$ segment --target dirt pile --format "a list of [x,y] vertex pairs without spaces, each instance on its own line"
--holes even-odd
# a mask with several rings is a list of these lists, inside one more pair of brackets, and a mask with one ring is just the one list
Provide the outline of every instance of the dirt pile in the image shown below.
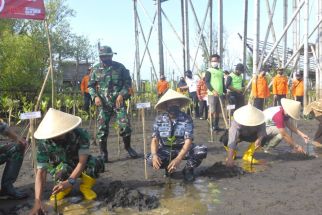
[[143,194],[137,190],[127,187],[120,181],[114,181],[109,184],[109,185],[105,193],[104,198],[105,203],[106,203],[108,208],[111,209],[119,207],[128,208],[128,207],[132,208],[136,208],[140,211],[144,210],[148,210],[156,208],[159,206],[159,200],[158,198],[154,196],[150,196]]
[[201,170],[200,175],[203,176],[211,177],[216,179],[227,178],[237,177],[243,175],[247,173],[241,168],[237,166],[232,167],[228,167],[220,162],[216,162],[211,166],[205,169],[206,170]]

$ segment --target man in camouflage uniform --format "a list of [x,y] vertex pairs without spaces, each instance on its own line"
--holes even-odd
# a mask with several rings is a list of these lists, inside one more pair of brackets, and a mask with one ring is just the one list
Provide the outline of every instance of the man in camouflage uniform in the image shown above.
[[80,118],[51,108],[46,114],[33,136],[37,139],[37,172],[35,184],[35,204],[31,214],[36,214],[41,211],[44,212],[41,200],[43,186],[46,182],[46,175],[48,171],[53,176],[56,183],[53,190],[50,200],[55,200],[55,194],[58,201],[62,199],[71,192],[73,186],[76,182],[77,178],[81,178],[80,190],[86,200],[92,200],[96,198],[96,194],[92,189],[96,181],[95,178],[99,177],[99,173],[104,172],[104,163],[102,159],[91,156],[89,152],[90,140],[88,132],[78,126],[81,122]]
[[0,165],[6,163],[3,173],[1,183],[0,199],[22,199],[27,197],[27,194],[22,192],[15,189],[13,185],[17,178],[23,161],[24,152],[26,144],[26,141],[20,137],[5,123],[0,119],[0,134],[5,135],[12,139],[16,141],[17,143],[0,144]]
[[128,70],[124,66],[123,64],[116,62],[112,60],[113,54],[112,49],[107,46],[102,46],[99,52],[101,63],[95,66],[91,75],[88,87],[91,96],[99,110],[98,119],[98,126],[97,139],[99,142],[101,154],[105,162],[108,162],[107,139],[109,132],[109,123],[113,115],[116,115],[116,119],[119,129],[119,134],[123,137],[124,147],[132,158],[138,157],[137,153],[131,148],[131,131],[130,122],[127,115],[124,101],[130,97],[129,90],[131,87],[131,78]]
[[155,107],[158,110],[167,111],[156,117],[153,127],[153,131],[151,145],[151,153],[147,155],[147,161],[154,169],[158,169],[162,168],[166,169],[166,175],[176,170],[182,160],[187,160],[185,167],[183,170],[184,179],[189,182],[194,180],[193,170],[200,165],[202,161],[207,155],[207,147],[204,145],[196,145],[192,143],[193,139],[193,122],[191,117],[180,110],[180,108],[190,103],[190,99],[187,97],[173,90],[169,89],[158,102]]

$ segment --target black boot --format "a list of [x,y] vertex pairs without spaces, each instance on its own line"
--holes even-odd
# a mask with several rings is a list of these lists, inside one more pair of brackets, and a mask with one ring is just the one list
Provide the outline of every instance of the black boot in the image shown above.
[[22,160],[20,161],[12,160],[8,160],[6,163],[5,169],[4,169],[2,177],[1,184],[0,199],[23,199],[29,196],[26,193],[16,190],[13,185],[17,178],[22,164]]
[[193,171],[193,168],[189,167],[185,167],[183,170],[184,181],[185,180],[187,182],[192,182],[196,179],[195,178]]
[[99,142],[101,157],[103,159],[104,163],[107,163],[108,162],[108,158],[107,143],[105,142]]
[[127,151],[131,158],[137,158],[138,156],[137,152],[131,147],[131,135],[130,135],[123,137],[124,147],[126,151],[127,149]]
[[220,128],[219,125],[219,117],[215,117],[213,126],[213,130],[216,131],[222,131],[225,129]]

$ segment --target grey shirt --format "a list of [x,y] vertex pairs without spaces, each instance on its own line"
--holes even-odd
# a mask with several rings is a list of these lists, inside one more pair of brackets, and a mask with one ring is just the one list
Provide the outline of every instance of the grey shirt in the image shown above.
[[267,135],[266,132],[266,127],[264,122],[263,124],[256,126],[244,126],[239,124],[235,121],[233,120],[229,129],[228,146],[228,147],[232,149],[236,149],[237,145],[237,143],[242,141],[253,142],[260,137],[264,137]]

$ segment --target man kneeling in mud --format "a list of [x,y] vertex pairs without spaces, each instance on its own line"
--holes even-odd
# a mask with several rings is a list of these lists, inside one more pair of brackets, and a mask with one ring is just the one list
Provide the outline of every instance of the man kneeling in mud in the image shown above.
[[167,177],[169,172],[170,173],[174,172],[181,162],[183,160],[187,160],[186,164],[183,170],[184,179],[188,182],[192,182],[195,178],[193,170],[201,164],[202,160],[207,157],[207,147],[203,145],[196,145],[192,143],[193,139],[193,123],[192,118],[179,109],[191,103],[188,97],[169,89],[161,98],[155,106],[155,109],[162,111],[167,111],[156,117],[153,127],[153,131],[151,145],[151,153],[147,155],[147,163],[155,169],[160,169],[165,168]]
[[293,125],[290,119],[300,120],[301,103],[297,101],[289,99],[283,98],[281,100],[281,106],[271,107],[265,110],[264,111],[265,118],[266,122],[266,129],[267,135],[263,141],[263,148],[265,152],[269,152],[270,149],[276,146],[283,140],[292,147],[294,152],[299,153],[305,153],[305,152],[302,146],[298,145],[291,135],[288,134],[286,128],[290,129],[290,130],[298,135],[307,143],[309,137]]
[[85,130],[76,127],[81,123],[81,118],[73,115],[69,114],[50,108],[41,122],[34,135],[35,139],[37,139],[37,170],[35,184],[35,201],[34,206],[30,214],[37,214],[45,211],[41,201],[45,183],[47,170],[53,176],[57,183],[54,187],[50,200],[60,200],[70,193],[78,177],[81,177],[80,190],[86,200],[92,200],[96,198],[96,193],[91,189],[94,185],[99,173],[104,171],[104,164],[103,159],[94,157],[89,154],[89,134]]
[[304,110],[304,115],[308,115],[308,114],[312,113],[315,118],[319,123],[318,127],[315,133],[314,138],[312,142],[313,145],[317,147],[322,147],[322,99],[319,99],[309,104]]
[[262,139],[266,136],[265,124],[265,120],[263,112],[249,104],[242,107],[238,109],[234,112],[234,119],[232,122],[227,135],[227,131],[221,138],[220,141],[224,143],[224,147],[228,152],[228,156],[226,162],[226,166],[230,167],[234,166],[234,160],[237,153],[237,143],[244,141],[251,142],[247,149],[244,153],[243,158],[244,161],[256,164],[260,162],[253,158],[256,149],[261,146]]

